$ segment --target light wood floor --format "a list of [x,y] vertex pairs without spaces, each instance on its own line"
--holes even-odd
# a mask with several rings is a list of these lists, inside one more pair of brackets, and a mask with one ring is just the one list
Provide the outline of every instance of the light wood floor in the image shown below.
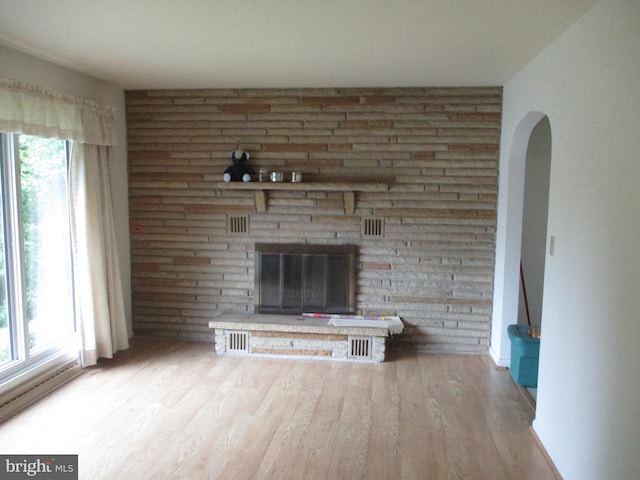
[[506,370],[495,370],[487,356],[393,353],[383,364],[216,356],[212,344],[193,343],[135,338],[131,349],[93,368],[0,426],[0,452],[7,454],[79,454],[81,479],[264,479],[536,479],[555,479],[553,472],[529,430],[534,412]]

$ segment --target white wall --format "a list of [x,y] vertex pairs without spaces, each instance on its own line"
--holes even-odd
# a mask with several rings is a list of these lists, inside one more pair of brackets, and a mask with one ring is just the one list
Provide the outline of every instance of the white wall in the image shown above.
[[522,165],[513,164],[514,151],[521,149],[522,121],[530,123],[543,113],[549,117],[552,135],[551,174],[548,234],[555,236],[555,254],[546,258],[538,400],[534,429],[565,479],[636,479],[640,470],[640,296],[640,60],[640,3],[636,0],[602,0],[504,86],[504,98],[494,315],[492,355],[497,362],[509,357],[506,327],[517,300],[511,286],[521,236],[512,230],[522,218]]
[[126,126],[124,93],[122,89],[25,54],[0,44],[0,76],[34,84],[50,90],[96,101],[116,108],[116,123],[118,142],[114,149],[114,161],[110,166],[111,184],[114,208],[116,236],[118,245],[119,261],[123,284],[123,294],[129,332],[131,332],[131,301],[128,200]]

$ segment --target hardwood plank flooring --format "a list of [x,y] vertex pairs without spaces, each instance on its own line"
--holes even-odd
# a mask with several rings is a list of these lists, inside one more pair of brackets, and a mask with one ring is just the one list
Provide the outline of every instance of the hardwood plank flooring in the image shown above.
[[217,356],[212,344],[135,338],[130,349],[92,368],[26,410],[0,424],[0,452],[7,454],[79,454],[80,479],[279,479],[556,479],[552,470],[529,429],[534,412],[506,370],[495,370],[487,356],[404,353],[391,351],[386,362],[382,364]]

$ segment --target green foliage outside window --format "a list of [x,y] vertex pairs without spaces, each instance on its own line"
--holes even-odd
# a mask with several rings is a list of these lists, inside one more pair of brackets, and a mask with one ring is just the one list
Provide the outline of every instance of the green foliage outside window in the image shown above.
[[[28,320],[33,318],[36,299],[38,277],[36,271],[39,260],[39,245],[47,240],[40,232],[40,214],[45,215],[39,208],[46,205],[50,198],[54,198],[60,186],[60,180],[66,178],[65,142],[57,139],[50,139],[21,135],[19,143],[20,171],[23,245],[26,292],[26,312]],[[4,220],[2,236],[0,240],[0,334],[8,339],[8,306],[7,301],[4,238]],[[6,341],[0,341],[0,362],[10,359],[10,353],[5,345]],[[33,346],[33,335],[30,335],[29,342]],[[68,228],[68,225],[60,225],[60,228]]]

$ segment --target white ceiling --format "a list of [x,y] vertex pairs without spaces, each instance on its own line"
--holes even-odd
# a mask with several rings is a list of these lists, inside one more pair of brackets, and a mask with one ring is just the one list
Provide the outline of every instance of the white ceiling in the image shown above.
[[583,14],[596,0],[166,0],[0,0],[0,43],[7,45],[128,89],[172,88],[315,87],[469,86],[502,85]]

